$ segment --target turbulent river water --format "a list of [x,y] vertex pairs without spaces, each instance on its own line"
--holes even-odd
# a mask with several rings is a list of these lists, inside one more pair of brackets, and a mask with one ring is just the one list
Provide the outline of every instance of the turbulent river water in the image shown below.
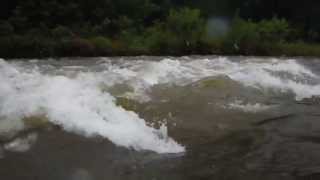
[[8,61],[0,59],[0,179],[21,180],[92,180],[121,179],[153,180],[218,179],[242,180],[307,179],[320,179],[320,60],[297,58],[291,59],[283,58],[192,56],[179,58],[167,57],[86,58],[12,60]]

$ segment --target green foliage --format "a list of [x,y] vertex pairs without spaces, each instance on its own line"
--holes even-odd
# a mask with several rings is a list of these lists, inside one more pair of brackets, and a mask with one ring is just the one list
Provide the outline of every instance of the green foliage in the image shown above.
[[318,44],[309,44],[301,42],[298,42],[294,43],[281,43],[276,45],[277,48],[280,53],[277,55],[281,55],[298,56],[309,56],[320,57],[320,45]]
[[183,8],[176,10],[171,10],[164,22],[156,23],[151,27],[146,30],[145,37],[145,43],[148,49],[152,52],[156,54],[164,54],[162,53],[177,55],[187,53],[189,53],[196,48],[199,44],[203,36],[205,31],[204,21],[200,15],[200,11],[196,9]]
[[73,36],[73,35],[72,31],[68,28],[63,26],[58,26],[52,30],[51,33],[54,38],[68,38]]
[[117,27],[123,30],[124,29],[128,29],[133,27],[133,23],[134,23],[132,19],[131,19],[126,16],[121,16],[120,18],[119,16],[119,20],[118,18],[116,25],[117,23]]
[[5,36],[12,35],[14,32],[14,28],[10,23],[5,21],[6,22],[0,22],[0,36]]
[[258,24],[255,23],[251,21],[246,21],[237,17],[236,16],[233,23],[230,31],[227,36],[226,41],[227,50],[228,49],[232,49],[234,53],[235,52],[242,52],[246,54],[250,52],[248,51],[253,51],[252,47],[257,47],[257,46],[260,42],[260,35],[258,29]]
[[13,54],[14,54],[13,44],[11,40],[11,38],[7,37],[0,37],[0,57],[11,57],[12,55]]
[[104,37],[100,36],[99,37],[95,37],[89,40],[93,45],[95,48],[96,53],[100,55],[106,55],[111,52],[112,44],[110,40]]
[[0,52],[1,56],[6,57],[13,57],[11,58],[21,57],[21,54],[26,57],[48,57],[53,56],[55,55],[56,43],[50,39],[43,38],[39,37],[40,38],[34,38],[26,36],[12,36],[8,37],[0,38]]
[[195,47],[197,42],[200,40],[204,33],[205,29],[205,25],[204,21],[201,16],[200,10],[196,9],[184,8],[177,10],[171,10],[165,22],[167,30],[175,36],[181,41],[184,41],[186,47],[187,46]]
[[120,35],[119,40],[123,42],[126,53],[125,54],[133,55],[146,54],[148,53],[148,48],[143,35],[139,34],[135,31],[122,31],[122,32]]
[[62,40],[58,41],[57,56],[92,56],[96,53],[94,53],[95,48],[94,46],[89,40],[81,38],[72,38],[74,39],[70,39]]
[[47,38],[51,36],[50,31],[50,30],[46,25],[42,24],[37,27],[31,28],[25,31],[24,36],[27,36],[31,38]]
[[[162,1],[156,0],[96,0],[92,1],[86,0],[51,0],[47,1],[39,0],[5,0],[0,9],[0,57],[36,57],[59,56],[96,56],[119,55],[173,55],[196,54],[238,54],[261,55],[318,55],[318,43],[320,39],[319,11],[315,11],[320,2],[305,2],[304,6],[310,8],[300,8],[300,4],[294,1],[284,0],[276,2],[265,0],[233,0],[213,0],[191,1],[166,0]],[[223,24],[214,21],[208,29],[209,21],[216,19],[223,19]],[[229,24],[229,21],[234,14],[239,14]],[[283,9],[278,7],[288,7]]]
[[148,48],[152,53],[159,54],[167,53],[168,54],[176,54],[180,51],[183,44],[183,42],[174,34],[166,29],[165,28],[163,24],[155,24],[154,26],[150,28],[146,31],[146,35],[145,42]]
[[285,42],[290,32],[289,25],[286,20],[274,18],[270,20],[263,20],[259,22],[254,22],[250,20],[246,21],[238,17],[236,17],[233,21],[231,29],[226,38],[225,43],[225,49],[231,49],[230,53],[254,54],[256,53],[264,55],[268,54],[266,46],[272,46],[272,44],[276,44],[281,42]]
[[261,40],[269,42],[281,42],[286,40],[290,32],[289,26],[288,22],[284,19],[279,19],[275,17],[270,20],[262,20],[261,22],[257,23],[258,29],[258,33],[260,34],[261,38]]
[[16,17],[15,16],[10,18],[9,19],[10,24],[14,27],[14,28],[17,33],[24,33],[29,26],[28,19],[25,17],[18,17],[20,16]]

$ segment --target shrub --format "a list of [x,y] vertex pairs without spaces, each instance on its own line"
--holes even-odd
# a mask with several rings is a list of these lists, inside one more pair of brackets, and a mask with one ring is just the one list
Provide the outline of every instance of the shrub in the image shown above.
[[64,40],[60,41],[59,46],[60,47],[58,51],[59,52],[59,56],[92,56],[96,53],[94,53],[95,48],[93,44],[89,41],[85,39],[81,38],[73,38],[75,39],[68,40]]
[[147,48],[151,53],[158,54],[170,54],[177,55],[182,53],[184,45],[184,42],[180,39],[174,34],[172,32],[165,29],[162,24],[157,24],[152,27],[148,28],[146,32],[145,43]]
[[132,19],[131,19],[126,16],[120,16],[118,20],[116,21],[116,25],[119,29],[120,27],[120,30],[124,29],[128,29],[133,27],[133,23],[134,23]]
[[227,35],[224,45],[224,52],[238,53],[245,54],[252,54],[269,55],[271,50],[277,50],[274,48],[270,48],[280,43],[285,42],[290,32],[289,25],[286,20],[274,18],[270,20],[263,20],[259,22],[254,22],[250,20],[244,20],[238,17],[233,20],[232,26],[231,24],[231,29]]
[[44,27],[33,27],[35,28],[31,28],[25,33],[24,34],[24,35],[29,37],[32,38],[46,38],[50,37],[50,30],[48,28]]
[[275,17],[270,20],[263,20],[258,23],[258,32],[260,35],[262,41],[271,42],[282,42],[286,40],[288,36],[290,31],[288,22],[284,19],[279,19]]
[[258,29],[258,25],[255,23],[249,20],[250,21],[246,21],[244,20],[239,18],[235,18],[232,24],[231,29],[228,34],[225,43],[225,50],[227,51],[234,52],[238,52],[246,54],[251,54],[249,53],[253,52],[260,42],[260,35]]
[[11,39],[12,38],[6,37],[1,37],[0,40],[0,58],[6,58],[12,56],[14,53],[15,55],[13,48],[13,43]]
[[14,28],[10,23],[6,22],[0,22],[0,36],[8,36],[13,34],[14,32]]
[[145,34],[144,41],[146,49],[154,54],[164,54],[181,55],[186,53],[190,53],[198,47],[204,34],[205,30],[205,25],[204,21],[201,17],[200,11],[196,9],[183,8],[176,10],[171,10],[169,14],[166,18],[164,22],[160,23],[156,23],[152,26],[147,29]]
[[24,36],[9,36],[11,37],[0,38],[0,56],[3,57],[15,58],[28,57],[44,57],[55,56],[56,42],[51,39],[44,38],[38,37],[39,38]]
[[58,38],[59,39],[64,38],[68,38],[73,36],[73,35],[72,31],[68,28],[63,26],[57,26],[57,27],[53,29],[51,33],[54,38]]
[[279,43],[277,46],[281,53],[281,55],[292,56],[312,56],[319,57],[320,55],[320,45],[318,44],[309,44],[302,42],[298,42],[296,43]]
[[100,36],[92,38],[89,41],[92,43],[95,48],[96,54],[99,55],[106,55],[110,54],[112,48],[112,44],[110,40],[104,37]]
[[51,39],[45,38],[34,38],[30,39],[31,43],[30,50],[32,53],[31,57],[51,57],[55,55],[56,43],[56,42]]
[[127,47],[125,43],[119,40],[113,40],[111,43],[112,51],[112,55],[126,55],[127,51]]
[[200,10],[196,9],[182,8],[183,9],[175,10],[171,10],[167,18],[166,17],[165,25],[170,34],[176,36],[179,40],[183,42],[186,48],[190,47],[195,47],[196,45],[204,34],[205,30],[205,25],[204,21],[201,17],[201,15]]
[[127,53],[131,55],[137,55],[148,54],[148,48],[146,42],[145,44],[145,39],[144,35],[135,31],[123,31],[120,36],[119,40],[123,42],[125,44]]

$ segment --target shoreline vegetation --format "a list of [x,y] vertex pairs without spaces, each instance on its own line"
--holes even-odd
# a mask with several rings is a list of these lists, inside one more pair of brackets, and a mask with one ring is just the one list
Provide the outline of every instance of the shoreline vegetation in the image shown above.
[[[121,12],[106,12],[99,8],[106,6],[111,6],[113,2],[105,0],[96,1],[90,12],[90,6],[72,1],[65,5],[58,0],[46,2],[38,0],[20,1],[0,18],[0,58],[33,58],[66,57],[129,56],[151,55],[158,56],[209,55],[236,55],[259,56],[305,56],[320,57],[320,45],[317,41],[319,33],[311,28],[307,30],[283,17],[274,16],[265,18],[252,18],[244,17],[239,9],[233,12],[231,16],[209,16],[208,13],[199,8],[176,5],[171,8],[151,1],[134,0],[145,3],[130,7],[134,9]],[[85,7],[89,8],[88,11],[80,11]],[[117,5],[124,10],[124,5]]]

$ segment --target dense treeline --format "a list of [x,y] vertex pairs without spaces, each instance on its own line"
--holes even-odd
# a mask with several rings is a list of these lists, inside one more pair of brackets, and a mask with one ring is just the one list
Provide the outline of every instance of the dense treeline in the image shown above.
[[320,56],[320,45],[316,45],[320,40],[320,1],[308,0],[300,2],[285,0],[115,0],[31,0],[3,0],[0,10],[0,57],[37,57],[60,56],[94,56],[117,55],[139,55],[143,54],[162,55],[207,54],[234,54],[257,55],[301,55]]

